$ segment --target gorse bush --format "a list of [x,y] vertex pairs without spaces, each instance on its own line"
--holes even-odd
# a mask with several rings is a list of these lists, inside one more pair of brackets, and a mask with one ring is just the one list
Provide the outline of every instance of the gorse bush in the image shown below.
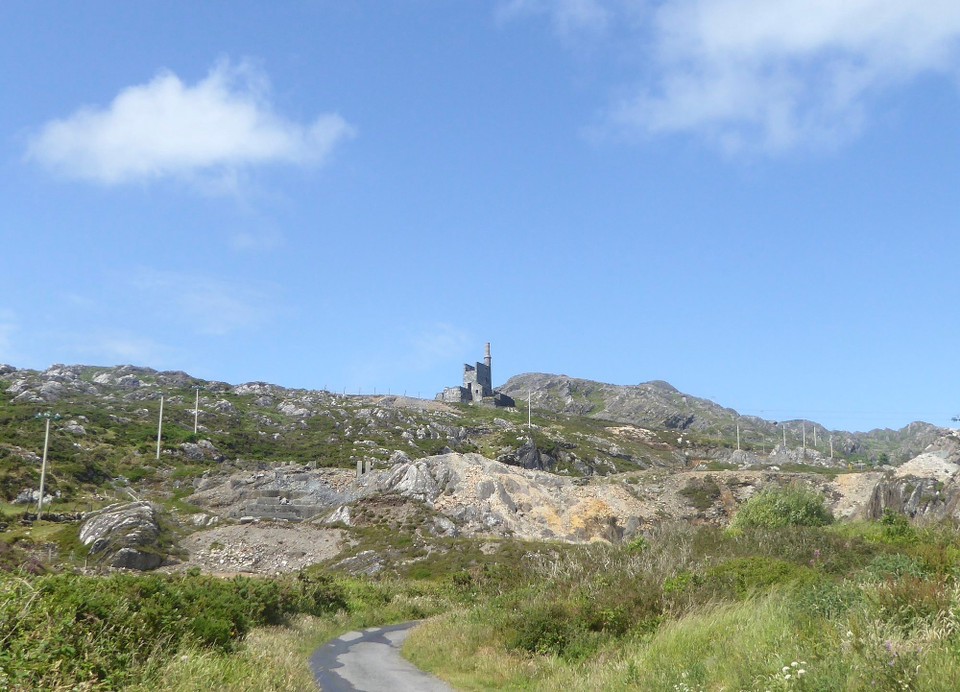
[[833,521],[832,515],[826,507],[822,495],[801,485],[792,485],[784,488],[768,489],[762,491],[749,500],[740,508],[731,525],[732,529],[767,528],[776,528],[790,526],[825,526]]
[[344,607],[344,593],[332,579],[317,575],[297,579],[277,580],[242,578],[227,580],[193,574],[177,576],[123,574],[97,578],[60,573],[29,580],[10,576],[0,578],[0,689],[43,689],[78,686],[118,688],[131,681],[152,656],[174,653],[183,644],[229,653],[252,627],[281,623],[288,614],[300,613],[317,615]]

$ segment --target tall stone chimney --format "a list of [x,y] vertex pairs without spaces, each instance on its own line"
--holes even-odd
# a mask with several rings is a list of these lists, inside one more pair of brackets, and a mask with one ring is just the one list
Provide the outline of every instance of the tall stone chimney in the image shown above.
[[490,342],[486,342],[484,362],[487,368],[490,369],[491,365],[491,351]]

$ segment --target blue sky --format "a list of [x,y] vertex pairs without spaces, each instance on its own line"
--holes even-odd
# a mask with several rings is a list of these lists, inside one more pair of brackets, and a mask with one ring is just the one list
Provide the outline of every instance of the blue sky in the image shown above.
[[898,427],[918,418],[946,426],[960,412],[956,275],[960,249],[960,6],[955,1],[833,0],[601,0],[204,2],[10,2],[0,5],[0,218],[6,290],[0,293],[0,362],[41,370],[53,363],[138,364],[236,383],[258,379],[298,387],[429,396],[460,379],[461,362],[481,359],[484,341],[492,342],[496,383],[523,372],[551,372],[621,384],[663,379],[692,394],[774,420],[805,417],[839,429]]

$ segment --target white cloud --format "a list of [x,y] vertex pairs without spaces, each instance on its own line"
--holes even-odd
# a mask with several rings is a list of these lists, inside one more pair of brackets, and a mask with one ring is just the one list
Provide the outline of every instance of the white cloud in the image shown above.
[[[860,133],[877,98],[924,74],[940,74],[954,79],[960,72],[960,4],[954,0],[736,0],[662,0],[657,3],[591,0],[592,12],[622,34],[602,37],[621,58],[628,54],[639,67],[634,86],[623,85],[623,98],[607,111],[604,124],[629,135],[691,134],[705,138],[727,150],[777,152],[805,146],[835,145]],[[566,1],[515,0],[502,8],[500,15],[549,8],[555,25]],[[618,43],[624,31],[628,37],[628,48]]]
[[727,149],[783,150],[806,144],[833,144],[856,134],[862,126],[871,96],[926,72],[956,72],[960,31],[960,4],[953,2],[904,3],[898,0],[680,0],[663,4],[654,17],[655,85],[619,106],[613,119],[654,133],[690,131],[706,135]]
[[219,336],[260,326],[266,323],[279,309],[271,287],[250,282],[231,282],[205,276],[153,270],[141,270],[132,285],[167,319],[181,322],[201,334]]
[[168,177],[198,177],[203,181],[232,180],[238,171],[256,165],[280,163],[314,165],[323,163],[335,145],[356,132],[339,114],[322,114],[309,124],[294,123],[275,113],[268,99],[268,83],[262,75],[247,65],[234,66],[225,61],[215,66],[205,78],[194,85],[184,84],[177,75],[165,70],[146,84],[129,87],[120,92],[106,108],[86,107],[66,118],[47,122],[29,144],[28,158],[69,177],[110,185]]

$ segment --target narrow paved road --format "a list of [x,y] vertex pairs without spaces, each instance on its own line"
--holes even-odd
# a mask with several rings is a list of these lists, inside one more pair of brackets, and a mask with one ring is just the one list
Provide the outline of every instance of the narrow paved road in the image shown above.
[[453,692],[453,688],[438,679],[423,672],[401,657],[400,649],[409,632],[418,623],[412,622],[380,628],[371,628],[361,632],[351,632],[333,640],[315,651],[311,658],[310,665],[320,689],[324,692]]

